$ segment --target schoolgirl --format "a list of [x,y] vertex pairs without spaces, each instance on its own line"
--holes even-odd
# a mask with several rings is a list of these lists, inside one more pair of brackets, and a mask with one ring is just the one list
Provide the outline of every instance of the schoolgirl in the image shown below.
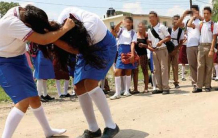
[[[109,99],[113,100],[121,98],[120,94],[121,78],[122,71],[125,70],[125,79],[124,85],[125,83],[125,89],[124,96],[131,96],[129,90],[131,83],[131,73],[132,69],[135,69],[137,65],[134,63],[135,49],[135,45],[137,41],[137,35],[133,29],[133,21],[132,17],[126,17],[123,22],[124,26],[124,28],[120,28],[120,26],[116,26],[116,28],[115,28],[118,33],[118,57],[116,62],[115,79],[115,84],[116,90],[115,94]],[[131,61],[128,64],[124,63],[123,63],[121,58],[122,54],[128,54],[126,53],[131,53],[131,56],[127,60]],[[120,23],[119,25],[121,25]]]
[[[40,101],[33,78],[32,72],[28,65],[26,58],[24,54],[26,51],[26,47],[25,42],[28,41],[37,43],[42,44],[46,44],[51,43],[55,41],[63,35],[75,25],[71,19],[68,19],[63,27],[57,31],[41,34],[34,32],[35,29],[41,30],[50,29],[50,25],[48,22],[48,18],[45,12],[39,8],[32,6],[28,5],[24,8],[20,7],[15,7],[9,10],[0,20],[0,84],[4,90],[10,97],[13,101],[15,105],[9,114],[6,120],[2,138],[11,138],[13,134],[19,123],[30,105],[35,116],[38,120],[44,131],[45,136],[48,137],[66,132],[66,129],[52,129],[49,124]],[[40,17],[44,17],[45,20],[41,20]],[[30,27],[30,22],[32,24]]]

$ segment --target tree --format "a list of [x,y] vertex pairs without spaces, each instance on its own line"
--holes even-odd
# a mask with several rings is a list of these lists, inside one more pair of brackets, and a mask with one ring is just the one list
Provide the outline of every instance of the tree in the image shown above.
[[218,0],[214,0],[212,1],[213,5],[213,21],[218,21]]
[[132,13],[128,12],[118,11],[115,12],[117,16],[118,15],[123,14],[125,16],[132,16]]
[[19,6],[19,3],[9,2],[11,3],[7,2],[0,2],[0,18],[4,16],[7,12],[7,11],[13,7],[18,6]]

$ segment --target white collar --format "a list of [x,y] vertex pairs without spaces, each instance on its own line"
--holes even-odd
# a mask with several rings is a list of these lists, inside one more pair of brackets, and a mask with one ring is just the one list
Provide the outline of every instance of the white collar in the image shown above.
[[15,7],[14,14],[14,16],[18,17],[20,20],[20,17],[19,6],[17,7]]
[[160,25],[159,21],[158,24],[152,28],[156,28],[160,26]]
[[207,22],[206,22],[204,18],[203,22],[206,23],[211,23],[212,21],[211,20]]

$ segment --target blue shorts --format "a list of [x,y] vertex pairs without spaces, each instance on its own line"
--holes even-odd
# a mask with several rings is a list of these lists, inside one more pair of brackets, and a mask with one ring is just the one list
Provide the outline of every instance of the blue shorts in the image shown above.
[[123,53],[127,53],[131,52],[131,46],[129,45],[124,45],[122,44],[118,46],[118,55],[116,63],[116,68],[119,69],[136,69],[137,65],[136,63],[134,67],[133,64],[126,64],[122,63],[121,58],[121,54]]
[[102,69],[97,69],[93,67],[88,64],[86,66],[86,63],[82,55],[80,54],[77,55],[77,60],[74,73],[74,84],[76,84],[85,79],[91,79],[99,81],[105,78],[106,75],[109,70],[114,62],[117,50],[116,41],[116,40],[112,34],[108,31],[107,32],[107,33],[103,40],[96,44],[98,46],[102,48],[103,50],[98,53],[97,53],[101,58],[105,59],[107,63],[106,68]]
[[37,56],[32,58],[35,71],[34,72],[34,78],[39,79],[54,79],[55,77],[54,69],[52,61],[49,59],[45,58],[42,52],[43,51],[38,51]]
[[32,72],[29,66],[25,55],[23,55],[19,56],[10,58],[6,58],[0,57],[0,84],[1,86],[7,94],[13,101],[15,104],[25,99],[30,97],[34,97],[38,96],[38,93],[34,81],[33,77]]

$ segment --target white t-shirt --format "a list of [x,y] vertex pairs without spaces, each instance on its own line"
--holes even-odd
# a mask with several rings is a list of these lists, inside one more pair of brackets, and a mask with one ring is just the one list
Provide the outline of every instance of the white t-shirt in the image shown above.
[[24,54],[26,51],[26,47],[25,42],[26,40],[32,33],[33,32],[31,28],[27,27],[19,18],[19,7],[14,7],[7,12],[5,16],[3,16],[0,20],[0,57],[7,57],[5,58],[11,57],[15,57]]
[[[199,24],[200,20],[199,19],[195,19],[193,22],[194,26],[195,24],[195,29],[191,28],[192,27],[187,27],[187,47],[189,47],[198,46],[199,44],[200,37]],[[187,26],[187,22],[183,23],[186,25],[184,26]]]
[[[179,31],[179,28],[178,28],[174,31],[172,27],[171,40],[174,44],[176,46],[180,45],[179,44],[177,39]],[[179,40],[180,41],[184,39],[184,32],[183,29],[180,37]]]
[[[167,28],[162,24],[158,23],[154,28],[157,33],[161,39],[165,39],[166,37],[170,36],[170,35]],[[148,40],[152,42],[152,47],[157,47],[157,43],[158,44],[160,40],[157,38],[155,38],[151,32],[151,29],[149,29],[148,34]],[[166,47],[166,46],[163,42],[162,46],[159,47]]]
[[[212,25],[212,21],[206,22],[205,20],[201,22],[200,21],[199,26],[203,23],[203,25],[201,29],[201,31],[200,35],[201,33],[200,38],[200,43],[212,43],[213,35],[216,34],[217,34],[217,30],[214,28],[216,28],[214,23],[213,33],[212,31],[211,28],[212,30],[211,23]],[[200,26],[199,29],[200,31]]]
[[[120,33],[122,29],[120,27],[119,33],[118,31],[118,36],[120,34],[119,38],[118,39],[118,45],[122,44],[129,45],[133,42],[136,43],[137,41],[137,36],[136,32],[132,30],[129,30],[129,31],[125,28],[123,28],[123,30],[121,34]],[[132,31],[134,32],[133,39],[131,35]]]
[[101,19],[95,14],[75,7],[71,7],[63,10],[58,19],[58,22],[61,24],[63,24],[64,20],[70,17],[68,16],[71,14],[77,19],[82,22],[83,22],[84,26],[89,33],[94,43],[95,44],[101,41],[105,37],[107,32],[107,28]]

